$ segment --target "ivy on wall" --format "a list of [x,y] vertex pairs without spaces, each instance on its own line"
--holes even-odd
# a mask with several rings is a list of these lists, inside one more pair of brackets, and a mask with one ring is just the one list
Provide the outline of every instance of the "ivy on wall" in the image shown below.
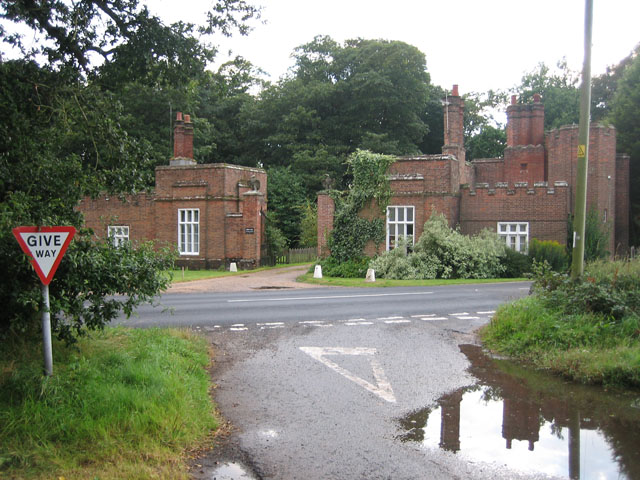
[[[364,150],[357,150],[347,160],[348,170],[354,179],[346,196],[334,191],[330,193],[336,205],[333,230],[329,242],[329,247],[333,258],[340,262],[344,262],[362,257],[364,253],[364,249],[368,241],[372,241],[379,246],[385,239],[385,225],[386,209],[391,197],[391,189],[387,172],[391,164],[395,161],[395,157],[387,155],[377,154]],[[366,209],[371,209],[371,218],[364,218],[361,213]]]

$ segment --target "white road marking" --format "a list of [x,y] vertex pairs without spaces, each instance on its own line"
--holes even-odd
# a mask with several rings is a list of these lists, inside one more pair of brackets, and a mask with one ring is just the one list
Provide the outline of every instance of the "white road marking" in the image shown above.
[[496,312],[494,311],[479,311],[475,313],[482,315],[494,314]]
[[243,327],[246,325],[242,323],[238,323],[240,324],[233,324],[230,326],[235,327]]
[[273,325],[271,326],[262,326],[261,325],[260,330],[269,329],[278,329],[285,328],[285,326],[283,325]]
[[449,320],[449,318],[447,317],[430,317],[426,318],[421,318],[421,320],[426,321],[442,321]]
[[415,318],[431,317],[435,317],[437,315],[435,314],[424,314],[420,315],[413,315],[410,317]]
[[[299,347],[302,351],[348,379],[384,400],[391,403],[395,403],[396,399],[391,386],[380,364],[375,356],[377,352],[376,348],[355,347],[357,348],[334,347]],[[347,355],[368,356],[376,382],[376,386],[357,376],[325,357],[331,355]]]
[[378,317],[377,320],[393,320],[402,319],[405,317],[399,316],[391,316],[389,317]]
[[232,327],[228,330],[233,331],[245,331],[249,329],[245,327],[244,327]]
[[467,312],[461,312],[459,313],[450,313],[447,315],[454,316],[465,316],[470,314]]
[[258,323],[255,325],[262,326],[269,326],[284,325],[284,322],[268,322],[266,323]]
[[299,324],[321,324],[326,323],[323,321],[300,321]]
[[387,324],[392,324],[407,323],[411,323],[411,321],[407,319],[399,319],[397,320],[385,320],[384,323]]
[[463,320],[477,320],[481,317],[473,316],[459,316],[456,318]]
[[373,322],[361,321],[354,321],[350,322],[346,322],[343,324],[349,326],[366,325],[373,325]]
[[268,298],[262,298],[258,299],[254,298],[227,300],[227,303],[256,302],[275,302],[280,301],[303,300],[329,299],[350,298],[373,297],[401,296],[418,295],[427,295],[435,293],[433,292],[405,292],[403,293],[390,293],[370,294],[348,295],[335,295],[321,296],[299,297]]

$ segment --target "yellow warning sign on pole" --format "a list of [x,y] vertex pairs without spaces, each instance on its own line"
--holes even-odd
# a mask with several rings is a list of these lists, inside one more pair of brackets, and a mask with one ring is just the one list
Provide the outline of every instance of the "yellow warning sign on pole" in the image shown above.
[[580,158],[585,158],[586,154],[586,145],[578,145],[578,152],[577,157]]

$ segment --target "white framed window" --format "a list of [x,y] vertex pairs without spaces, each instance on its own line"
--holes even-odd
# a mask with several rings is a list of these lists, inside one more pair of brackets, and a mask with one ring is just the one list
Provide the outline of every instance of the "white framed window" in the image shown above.
[[178,248],[180,255],[199,255],[199,209],[178,209]]
[[519,252],[526,253],[528,249],[529,237],[529,222],[497,222],[497,232],[500,237],[503,238],[507,246]]
[[108,226],[108,237],[115,247],[119,247],[124,243],[129,241],[129,226]]
[[412,246],[414,242],[415,210],[414,206],[389,206],[387,209],[387,224],[386,249],[389,250],[395,248],[398,239],[402,237],[410,237]]

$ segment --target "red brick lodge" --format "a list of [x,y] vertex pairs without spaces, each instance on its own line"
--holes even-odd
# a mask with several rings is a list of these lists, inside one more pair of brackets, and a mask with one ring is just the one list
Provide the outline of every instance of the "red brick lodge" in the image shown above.
[[[398,236],[411,236],[415,239],[421,235],[424,224],[433,211],[444,214],[452,227],[458,225],[463,234],[475,234],[485,228],[495,231],[513,248],[525,252],[530,239],[553,240],[566,245],[569,218],[573,210],[576,178],[578,125],[571,125],[544,132],[544,107],[538,94],[532,104],[518,104],[515,95],[507,109],[507,144],[503,157],[466,161],[463,136],[464,103],[456,85],[444,105],[444,144],[441,155],[400,156],[390,168],[389,175],[393,196],[387,209],[386,242],[378,250],[392,248]],[[616,130],[612,127],[592,124],[590,130],[587,208],[595,207],[603,224],[611,232],[609,252],[623,253],[628,249],[629,227],[629,155],[616,155]],[[329,255],[327,243],[332,228],[335,205],[326,191],[318,194],[318,227],[319,255]],[[368,244],[366,254],[376,254],[376,247]]]

